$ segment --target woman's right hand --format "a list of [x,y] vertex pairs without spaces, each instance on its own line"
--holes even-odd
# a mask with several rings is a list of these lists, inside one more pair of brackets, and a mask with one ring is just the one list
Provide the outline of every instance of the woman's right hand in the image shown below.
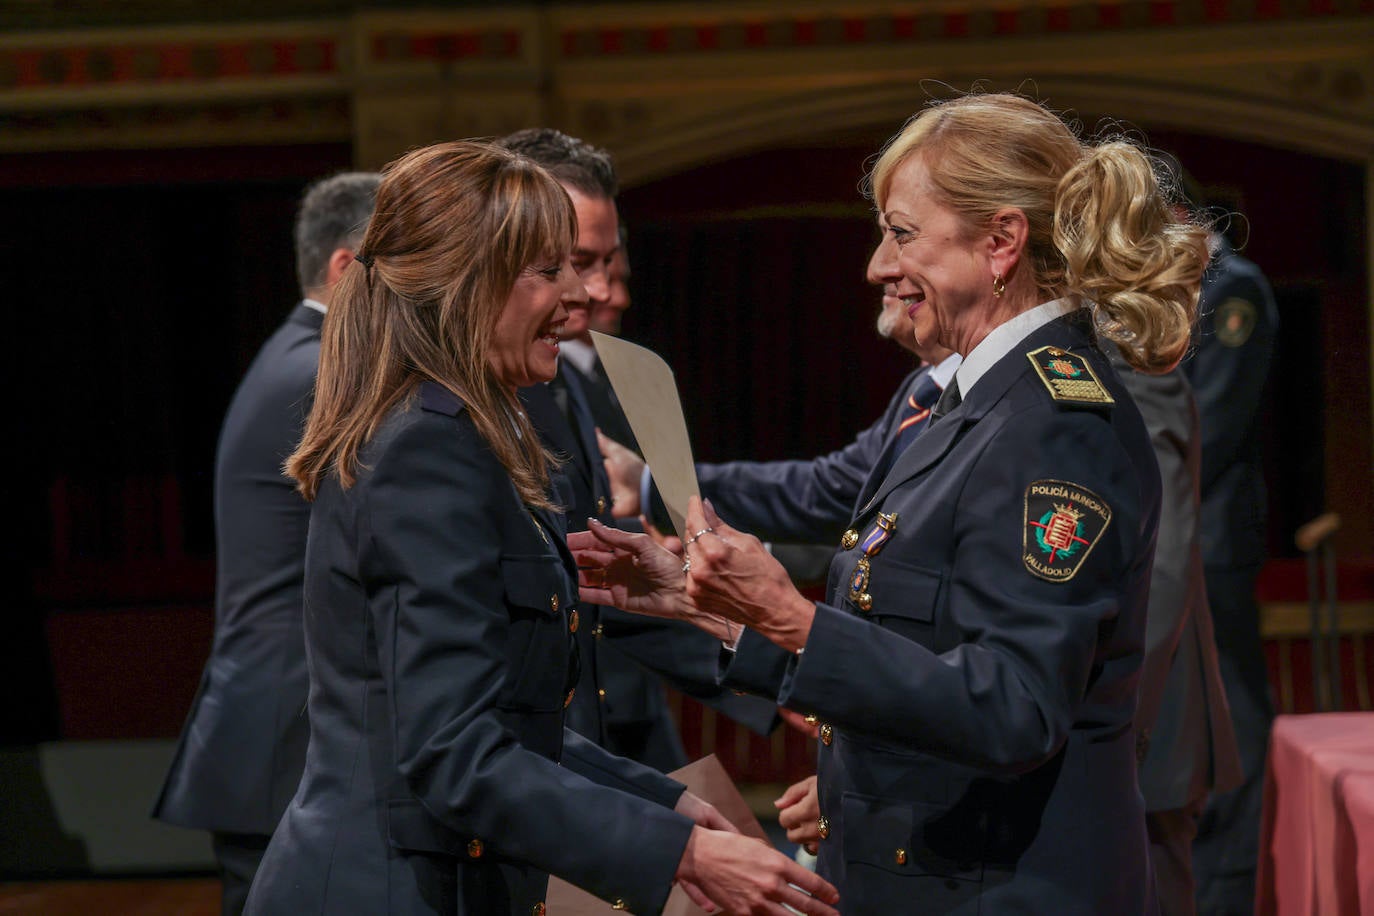
[[814,856],[817,842],[821,839],[818,826],[820,814],[816,776],[812,775],[792,785],[774,803],[779,809],[779,824],[785,829],[788,840],[802,846]]
[[789,912],[787,908],[812,916],[839,916],[833,906],[840,899],[837,890],[822,878],[758,840],[738,834],[706,829],[698,826],[693,828],[675,877],[695,903],[709,911],[719,909],[731,914],[767,914],[781,916]]
[[644,511],[640,504],[640,486],[645,463],[634,451],[608,437],[597,428],[596,438],[610,482],[613,515],[617,518],[632,518]]

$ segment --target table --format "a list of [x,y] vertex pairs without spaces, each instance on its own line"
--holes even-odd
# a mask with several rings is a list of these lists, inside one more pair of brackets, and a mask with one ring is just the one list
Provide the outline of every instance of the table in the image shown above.
[[1280,716],[1274,722],[1266,775],[1256,911],[1264,916],[1296,916],[1303,913],[1325,916],[1374,916],[1374,711]]

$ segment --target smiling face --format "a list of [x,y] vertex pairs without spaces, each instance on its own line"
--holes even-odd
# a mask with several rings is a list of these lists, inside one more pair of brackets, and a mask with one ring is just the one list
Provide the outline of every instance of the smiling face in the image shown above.
[[925,166],[918,156],[911,156],[893,175],[883,215],[898,252],[898,264],[901,275],[895,293],[905,301],[907,314],[913,323],[915,338],[921,344],[934,343],[966,355],[995,324],[987,324],[993,309],[992,282],[995,275],[990,258],[988,237],[970,232],[958,215],[938,200],[930,186]]
[[557,371],[558,341],[564,332],[570,309],[586,310],[587,293],[568,256],[560,260],[552,258],[546,263],[537,263],[522,270],[496,322],[491,343],[490,362],[495,375],[503,384],[516,388],[551,380]]

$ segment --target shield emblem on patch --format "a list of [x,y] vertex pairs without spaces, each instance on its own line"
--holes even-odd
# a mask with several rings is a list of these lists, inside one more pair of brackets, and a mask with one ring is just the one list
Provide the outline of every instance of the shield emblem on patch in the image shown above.
[[1067,582],[1077,574],[1109,525],[1112,512],[1107,503],[1090,490],[1068,481],[1036,480],[1028,486],[1025,496],[1025,511],[1023,525],[1023,560],[1028,571],[1040,578],[1053,582]]

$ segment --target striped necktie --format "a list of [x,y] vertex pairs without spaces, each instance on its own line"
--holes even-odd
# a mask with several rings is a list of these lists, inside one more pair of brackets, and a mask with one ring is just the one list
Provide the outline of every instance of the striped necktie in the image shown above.
[[895,441],[890,453],[889,468],[929,423],[933,407],[942,392],[941,386],[933,380],[930,372],[926,372],[918,380],[902,406],[895,435]]

